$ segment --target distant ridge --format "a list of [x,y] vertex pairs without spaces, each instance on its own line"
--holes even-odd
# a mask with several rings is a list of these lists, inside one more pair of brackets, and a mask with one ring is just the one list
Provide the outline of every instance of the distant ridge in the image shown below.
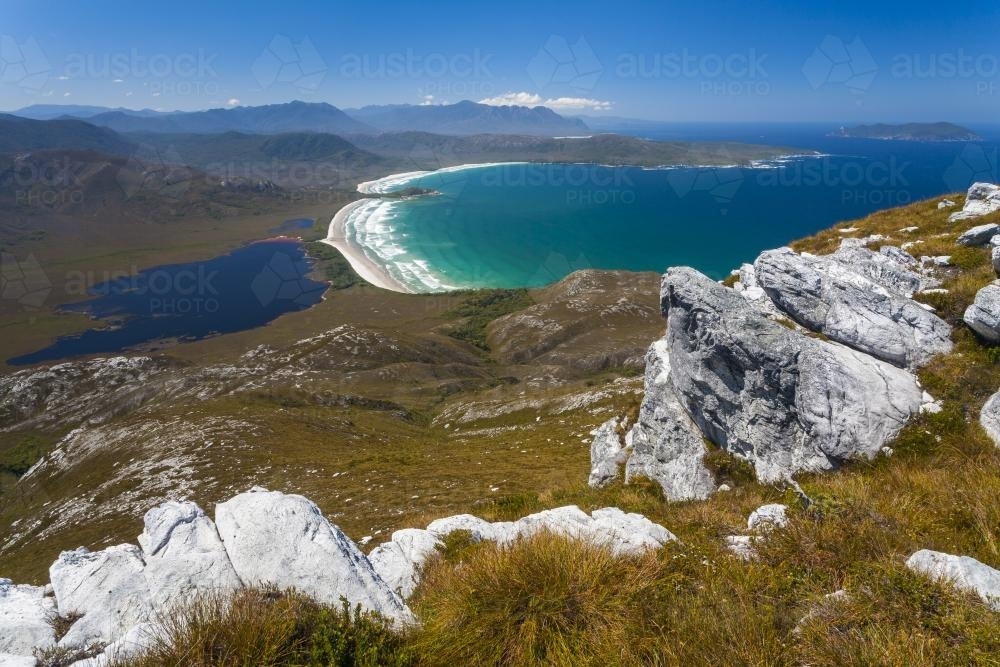
[[251,134],[274,134],[302,132],[354,135],[417,131],[456,136],[479,134],[525,135],[551,137],[587,134],[591,131],[582,119],[563,116],[546,107],[492,106],[466,101],[445,105],[392,105],[370,106],[344,111],[327,103],[293,102],[253,107],[221,108],[195,112],[116,109],[93,106],[67,105],[31,105],[13,113],[19,117],[41,120],[76,118],[123,133],[190,134],[218,134],[228,132]]
[[106,128],[97,127],[84,121],[72,119],[44,120],[34,120],[7,114],[0,114],[0,153],[54,149],[92,150],[107,153],[129,155],[134,148],[133,143]]
[[108,111],[88,117],[88,122],[126,133],[217,134],[231,131],[252,134],[275,134],[293,132],[310,132],[340,134],[359,134],[375,132],[374,128],[354,119],[330,104],[294,101],[289,103],[252,107],[221,108],[195,112],[156,113],[151,115],[126,110]]
[[384,132],[396,132],[415,131],[451,135],[494,134],[510,134],[544,136],[577,135],[589,132],[587,125],[581,119],[564,117],[546,107],[502,106],[491,106],[469,101],[463,101],[455,104],[445,105],[397,105],[371,106],[346,110],[349,115]]

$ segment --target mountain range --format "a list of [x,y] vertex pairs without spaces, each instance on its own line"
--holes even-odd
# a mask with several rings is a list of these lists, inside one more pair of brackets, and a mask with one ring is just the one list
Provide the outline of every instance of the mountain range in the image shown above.
[[124,133],[212,134],[227,132],[238,132],[250,134],[274,134],[292,132],[313,132],[346,135],[374,135],[387,132],[418,131],[452,135],[464,135],[488,133],[545,136],[579,135],[589,132],[587,125],[579,118],[566,118],[545,107],[493,106],[464,101],[455,104],[426,106],[408,105],[367,106],[359,109],[342,110],[329,104],[294,101],[286,103],[254,107],[222,108],[190,112],[164,112],[83,106],[35,105],[13,112],[17,116],[39,120],[74,118]]

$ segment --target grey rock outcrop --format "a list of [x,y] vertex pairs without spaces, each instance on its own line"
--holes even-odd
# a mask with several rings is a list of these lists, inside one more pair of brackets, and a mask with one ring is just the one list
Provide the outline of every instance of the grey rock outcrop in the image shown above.
[[[949,324],[901,293],[912,292],[913,284],[899,286],[898,273],[890,273],[887,266],[898,264],[887,255],[868,253],[887,260],[881,264],[873,262],[852,264],[850,268],[832,256],[824,257],[798,254],[787,248],[763,252],[755,262],[758,282],[778,307],[798,323],[831,339],[899,366],[915,367],[927,362],[933,355],[950,351],[952,347]],[[869,266],[868,271],[902,292],[895,292],[872,279],[855,271],[853,266]]]
[[859,243],[862,239],[844,239],[838,250],[824,258],[839,263],[846,271],[860,275],[894,293],[908,298],[918,291],[938,286],[940,282],[936,279],[919,271],[920,265],[919,261],[903,249],[893,246],[883,245],[877,253]]
[[618,478],[620,466],[626,462],[627,452],[618,432],[620,422],[616,417],[599,426],[592,434],[593,438],[590,454],[591,462],[591,470],[588,482],[591,487],[598,488],[604,486]]
[[[991,263],[995,273],[1000,277],[1000,244],[994,244],[991,238],[991,244],[990,248],[991,254]],[[994,237],[995,240],[997,237]]]
[[905,562],[908,568],[936,580],[947,581],[960,590],[975,593],[989,606],[1000,613],[1000,571],[970,557],[953,555],[925,549],[916,552]]
[[847,347],[803,336],[753,311],[739,295],[690,268],[671,268],[664,277],[660,302],[667,319],[666,351],[669,357],[670,386],[699,430],[715,444],[750,461],[763,482],[786,480],[799,471],[827,471],[841,461],[860,456],[871,459],[920,407],[922,393],[913,374]]
[[1000,210],[1000,186],[990,183],[981,182],[973,184],[969,189],[963,209],[950,215],[948,219],[951,222],[978,217]]
[[978,291],[973,302],[966,310],[963,315],[963,320],[978,336],[991,343],[1000,343],[1000,281],[995,281]]
[[716,489],[713,476],[702,461],[707,452],[703,436],[684,408],[670,381],[670,362],[666,340],[659,340],[652,344],[647,354],[644,383],[645,395],[641,405],[638,420],[629,433],[632,446],[632,453],[626,464],[626,482],[638,477],[644,477],[659,483],[667,500],[704,499]]
[[987,434],[999,448],[1000,446],[1000,390],[989,397],[981,409],[979,420],[981,425]]
[[1000,232],[1000,226],[994,223],[990,223],[974,227],[961,234],[956,241],[957,245],[972,246],[983,246],[990,242],[991,239]]

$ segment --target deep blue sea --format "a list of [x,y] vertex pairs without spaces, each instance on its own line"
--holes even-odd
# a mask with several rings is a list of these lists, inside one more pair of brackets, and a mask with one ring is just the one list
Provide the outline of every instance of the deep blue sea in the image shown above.
[[[1000,127],[971,127],[985,139],[980,143],[927,143],[846,139],[827,136],[836,125],[662,125],[632,134],[652,139],[739,142],[792,147],[822,155],[718,168],[620,168],[589,165],[498,165],[447,171],[389,181],[385,192],[413,186],[436,189],[440,194],[401,200],[374,200],[355,211],[347,230],[372,258],[417,292],[455,287],[540,286],[559,279],[575,269],[588,268],[664,271],[670,265],[690,265],[717,279],[763,251],[845,220],[863,216],[875,211],[965,189],[975,180],[996,181]],[[726,161],[725,150],[713,156]],[[698,163],[694,153],[684,161]]]
[[311,269],[301,242],[289,239],[277,239],[250,244],[227,254],[205,261],[152,267],[137,274],[116,276],[92,287],[89,300],[62,307],[62,311],[85,313],[101,322],[101,328],[59,338],[51,345],[35,352],[7,360],[10,365],[25,365],[82,355],[116,353],[142,346],[154,349],[175,340],[188,341],[262,326],[285,313],[305,309],[321,301],[327,285],[307,278]]

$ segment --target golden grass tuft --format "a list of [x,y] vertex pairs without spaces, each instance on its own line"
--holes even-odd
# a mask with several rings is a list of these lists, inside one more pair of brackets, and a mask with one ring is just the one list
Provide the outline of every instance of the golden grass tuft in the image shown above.
[[414,664],[414,656],[406,646],[404,636],[396,632],[388,621],[373,613],[350,608],[345,600],[340,609],[320,604],[301,594],[289,591],[250,588],[241,590],[232,595],[206,595],[159,619],[154,647],[141,656],[122,661],[113,667],[263,667],[274,666],[399,667]]
[[637,639],[654,631],[642,623],[642,608],[657,600],[661,569],[655,554],[634,558],[617,558],[607,549],[544,533],[504,546],[487,545],[466,555],[458,567],[442,559],[430,567],[415,606],[423,624],[413,642],[427,664],[478,665],[496,664],[515,665],[546,664],[571,665],[596,664],[638,664]]

